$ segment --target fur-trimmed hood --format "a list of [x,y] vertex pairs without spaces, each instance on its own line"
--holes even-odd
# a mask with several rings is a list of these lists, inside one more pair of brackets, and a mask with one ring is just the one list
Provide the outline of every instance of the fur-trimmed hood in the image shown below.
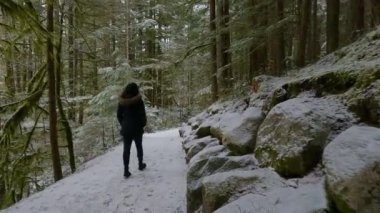
[[136,96],[128,98],[123,96],[124,95],[120,95],[119,98],[119,104],[124,106],[128,106],[138,103],[141,99],[142,101],[142,97],[141,94],[137,94]]

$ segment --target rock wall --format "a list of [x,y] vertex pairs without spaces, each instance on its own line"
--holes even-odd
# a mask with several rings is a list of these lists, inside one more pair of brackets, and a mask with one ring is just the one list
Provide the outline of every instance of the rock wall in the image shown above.
[[189,166],[187,178],[187,212],[194,212],[256,212],[377,212],[380,208],[380,60],[380,27],[355,43],[325,57],[315,64],[286,77],[258,76],[255,80],[260,83],[259,91],[244,98],[214,104],[206,110],[188,121],[180,130],[187,161]]

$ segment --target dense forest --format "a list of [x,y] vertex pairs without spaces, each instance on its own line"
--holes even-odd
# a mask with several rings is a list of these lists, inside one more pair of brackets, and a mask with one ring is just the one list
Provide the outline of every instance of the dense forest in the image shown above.
[[140,86],[147,106],[148,120],[147,132],[177,126],[188,118],[216,101],[243,96],[255,91],[260,84],[252,79],[262,74],[278,76],[284,76],[317,60],[321,57],[353,42],[366,32],[380,24],[380,1],[376,0],[179,0],[26,0],[0,0],[0,207],[7,207],[75,171],[79,165],[119,143],[119,129],[115,112],[119,94],[128,82],[135,82]]

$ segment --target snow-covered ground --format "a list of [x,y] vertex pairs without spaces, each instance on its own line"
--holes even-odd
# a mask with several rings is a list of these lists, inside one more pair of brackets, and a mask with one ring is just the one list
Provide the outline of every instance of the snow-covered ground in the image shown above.
[[158,213],[176,213],[185,212],[186,206],[186,165],[177,129],[150,134],[145,134],[143,143],[145,159],[144,160],[147,164],[147,169],[143,171],[137,170],[137,162],[136,151],[133,144],[131,151],[130,169],[132,174],[130,178],[124,180],[123,173],[122,153],[123,149],[122,145],[118,146],[104,155],[97,158],[83,165],[78,172],[52,185],[41,192],[37,193],[9,208],[0,213],[9,213],[13,212],[22,213],[26,212],[31,213],[38,213],[42,212],[55,213],[118,213],[147,213],[151,212]]

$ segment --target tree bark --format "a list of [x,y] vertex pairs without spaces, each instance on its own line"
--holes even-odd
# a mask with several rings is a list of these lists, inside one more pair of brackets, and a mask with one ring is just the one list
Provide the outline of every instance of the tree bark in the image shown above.
[[56,69],[56,78],[57,82],[56,82],[57,104],[58,110],[60,118],[60,122],[64,128],[66,139],[69,156],[69,160],[70,164],[71,172],[74,173],[76,169],[75,160],[72,131],[64,110],[62,103],[61,94],[61,88],[62,66],[62,62],[61,55],[62,51],[63,25],[63,12],[62,10],[60,17],[60,29],[59,40],[58,45],[56,51],[56,60],[57,64]]
[[220,54],[216,54],[220,59],[220,65],[217,71],[221,73],[221,83],[223,94],[225,94],[229,92],[233,85],[232,66],[231,62],[230,41],[229,17],[229,0],[218,0],[218,15],[220,34]]
[[311,10],[311,0],[305,0],[303,1],[302,10],[301,23],[299,35],[299,41],[297,49],[296,64],[299,67],[303,67],[305,64],[305,56],[307,40],[307,35],[309,23],[310,16]]
[[[69,97],[72,98],[75,96],[75,89],[74,78],[75,74],[74,67],[74,51],[75,47],[74,40],[75,35],[74,30],[74,16],[75,12],[74,5],[74,0],[69,0],[68,13],[68,47],[69,51],[68,52],[68,71],[69,93]],[[72,109],[73,106],[70,106],[68,117],[72,120],[74,121],[75,119],[75,110]]]
[[216,19],[215,8],[216,10],[215,0],[209,0],[210,10],[210,23],[211,43],[211,86],[212,98],[212,102],[216,102],[218,99],[218,89],[217,68],[217,57],[216,36]]
[[[283,26],[279,26],[279,27],[276,31],[275,41],[276,45],[275,50],[276,48],[275,67],[275,74],[279,76],[281,75],[283,70],[285,67],[285,51],[284,30]],[[284,17],[284,5],[283,0],[277,0],[276,5],[276,16],[277,21],[281,21]]]
[[[253,77],[265,72],[266,68],[267,58],[267,38],[254,38],[250,45],[249,54],[249,73],[248,75],[250,84],[253,78]],[[255,8],[259,1],[255,0],[250,0],[250,6],[252,10],[250,18],[251,25],[250,26],[254,29],[259,27],[263,27],[267,26],[268,21],[267,16],[267,8],[268,7],[264,6],[260,14]]]
[[33,46],[32,39],[30,36],[28,39],[28,74],[27,76],[28,82],[31,78],[32,80],[33,74],[33,67],[34,69],[33,62]]
[[[83,54],[84,53],[80,52],[78,57],[79,61],[79,81],[79,96],[84,96],[84,89],[85,85],[84,80],[84,69],[83,58]],[[80,101],[79,106],[79,115],[78,120],[79,124],[83,125],[84,113],[84,105],[83,101]],[[81,49],[83,49],[81,43],[80,48]]]
[[326,0],[327,6],[327,19],[326,24],[327,24],[326,28],[326,32],[327,42],[326,48],[327,53],[329,53],[335,51],[339,46],[339,23],[340,5],[340,1],[338,0]]
[[310,37],[308,44],[308,59],[313,62],[314,61],[319,57],[320,50],[319,37],[320,33],[319,29],[318,12],[318,2],[317,0],[313,0],[312,3],[312,13]]
[[[93,90],[92,94],[95,95],[97,94],[99,89],[98,80],[98,70],[97,53],[97,43],[96,39],[94,39],[93,44],[93,52],[92,56],[93,62],[93,71],[92,78]],[[96,23],[94,18],[93,23],[93,29],[95,32],[96,28]]]
[[8,93],[13,96],[15,95],[16,91],[15,81],[14,78],[13,73],[14,75],[14,70],[12,60],[6,60],[6,71],[5,80],[5,84],[7,88]]
[[380,1],[378,0],[371,0],[371,8],[370,6],[371,10],[371,26],[374,27],[380,24]]
[[[6,70],[4,82],[6,86],[9,95],[14,96],[16,92],[16,87],[14,73],[14,64],[13,64],[15,60],[14,57],[14,48],[13,46],[9,46],[10,49],[5,58],[5,72]],[[7,33],[3,33],[5,34],[4,36],[6,40],[11,40],[10,37],[11,36]],[[6,18],[5,21],[8,25],[9,20],[8,22]]]
[[116,50],[117,43],[116,34],[116,17],[115,17],[117,13],[116,8],[118,8],[119,4],[118,6],[117,2],[118,4],[117,0],[112,0],[112,7],[111,12],[112,10],[111,19],[111,26],[115,28],[112,29],[111,41],[112,47],[112,51],[110,55],[112,63],[113,68],[116,69],[117,63],[115,56],[114,58],[113,56]]
[[355,41],[358,37],[359,36],[363,33],[365,24],[364,21],[365,21],[364,16],[365,11],[364,4],[364,0],[351,0],[350,3],[351,17],[350,15],[351,33],[351,41]]
[[48,84],[49,92],[48,90],[49,98],[49,114],[50,136],[50,141],[52,157],[54,176],[55,181],[62,179],[62,172],[60,158],[58,143],[57,126],[57,122],[56,101],[57,97],[56,96],[56,86],[54,58],[54,47],[52,38],[54,33],[54,0],[47,0],[47,30],[49,34],[47,38],[47,62],[48,80]]
[[125,0],[126,15],[125,20],[126,18],[125,29],[125,49],[124,47],[125,55],[126,60],[127,58],[128,63],[130,63],[130,47],[129,43],[130,37],[129,38],[130,30],[130,15],[129,17],[130,9],[130,0]]
[[28,45],[29,47],[27,40],[24,40],[23,43],[23,56],[25,60],[24,64],[23,65],[22,82],[22,91],[26,91],[27,84],[28,80],[29,66],[29,51]]

